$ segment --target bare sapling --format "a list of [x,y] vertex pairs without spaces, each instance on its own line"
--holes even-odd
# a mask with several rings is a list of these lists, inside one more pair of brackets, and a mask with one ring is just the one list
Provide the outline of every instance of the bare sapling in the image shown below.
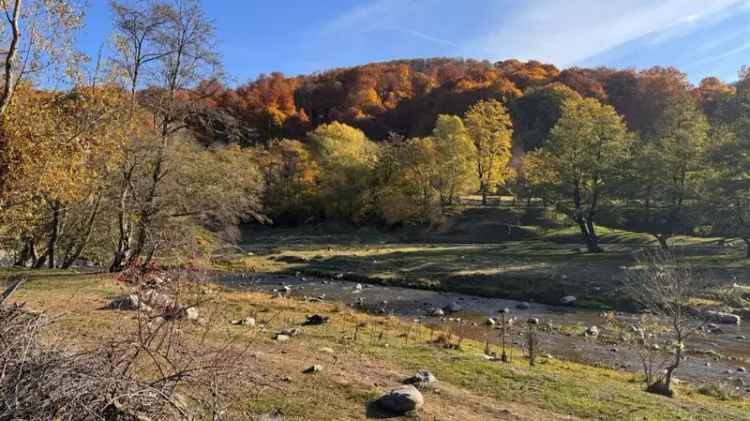
[[644,313],[638,323],[629,327],[628,335],[638,354],[642,366],[647,391],[667,396],[674,396],[672,386],[675,373],[684,359],[689,339],[694,335],[706,320],[690,308],[690,300],[698,296],[705,291],[707,284],[706,279],[695,273],[689,265],[678,260],[671,251],[660,250],[642,255],[638,261],[638,267],[628,272],[625,283],[625,290],[629,297],[643,309]]

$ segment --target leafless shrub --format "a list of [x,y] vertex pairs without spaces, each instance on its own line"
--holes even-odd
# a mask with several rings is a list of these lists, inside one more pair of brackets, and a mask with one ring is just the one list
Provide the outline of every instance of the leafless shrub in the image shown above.
[[638,323],[630,327],[629,337],[638,352],[645,377],[647,391],[672,397],[673,393],[671,386],[674,374],[684,357],[687,342],[704,322],[697,314],[690,309],[690,300],[705,290],[707,283],[705,279],[694,272],[688,264],[678,261],[676,257],[668,251],[661,250],[644,254],[638,261],[638,268],[628,272],[625,284],[625,291],[633,301],[639,304],[646,312]]
[[[238,401],[230,388],[234,376],[242,376],[241,360],[251,342],[239,343],[238,337],[225,337],[215,328],[221,314],[218,303],[211,303],[201,285],[194,282],[197,274],[179,271],[164,275],[165,283],[158,288],[172,294],[174,306],[165,310],[137,310],[135,320],[124,321],[120,336],[92,347],[64,344],[48,340],[55,332],[55,323],[45,314],[33,313],[18,305],[0,305],[0,420],[20,419],[35,420],[141,420],[150,419],[169,420],[198,419],[223,420],[240,411],[231,404]],[[201,302],[202,314],[201,320],[192,320],[185,317],[172,317],[174,308],[184,308],[182,303],[194,304]]]

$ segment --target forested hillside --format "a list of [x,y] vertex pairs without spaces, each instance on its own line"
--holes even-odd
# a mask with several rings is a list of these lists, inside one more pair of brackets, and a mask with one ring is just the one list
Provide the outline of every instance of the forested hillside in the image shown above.
[[[750,79],[744,69],[733,85],[708,77],[696,87],[676,68],[654,67],[648,70],[560,68],[536,61],[508,60],[497,62],[440,58],[375,63],[291,78],[275,72],[237,87],[228,87],[222,78],[221,61],[213,47],[213,27],[196,2],[185,8],[115,2],[112,6],[117,52],[101,59],[94,73],[80,66],[76,52],[54,32],[47,34],[47,44],[24,46],[29,53],[36,50],[41,70],[46,58],[73,87],[64,91],[46,91],[15,56],[9,58],[6,75],[13,82],[0,103],[3,133],[0,154],[0,239],[17,265],[68,267],[83,255],[115,270],[169,250],[184,250],[200,246],[193,230],[230,231],[240,223],[257,222],[289,225],[330,221],[388,227],[405,225],[435,227],[463,211],[466,195],[502,195],[563,217],[578,228],[589,251],[598,252],[597,224],[652,234],[666,249],[672,236],[683,234],[750,238],[746,210],[750,194],[745,179],[750,163],[746,156],[750,100]],[[34,17],[69,38],[77,32],[80,18],[71,8]]]
[[497,99],[511,111],[517,141],[528,150],[540,146],[559,115],[562,102],[575,94],[596,99],[612,106],[623,116],[633,131],[652,131],[666,102],[681,96],[691,96],[710,118],[719,118],[721,103],[733,94],[736,88],[715,78],[706,78],[696,87],[690,84],[685,74],[674,68],[655,67],[640,72],[630,69],[595,68],[570,68],[561,70],[552,65],[533,60],[527,62],[511,59],[494,63],[467,59],[434,58],[396,61],[331,70],[307,76],[287,77],[279,73],[271,73],[232,89],[215,82],[206,82],[199,88],[210,110],[202,119],[195,122],[198,129],[230,129],[217,139],[214,132],[203,132],[205,141],[216,140],[246,144],[262,143],[274,138],[300,138],[320,124],[338,121],[362,129],[370,139],[382,140],[392,132],[408,137],[420,137],[430,134],[438,114],[462,115],[472,104],[485,99]]

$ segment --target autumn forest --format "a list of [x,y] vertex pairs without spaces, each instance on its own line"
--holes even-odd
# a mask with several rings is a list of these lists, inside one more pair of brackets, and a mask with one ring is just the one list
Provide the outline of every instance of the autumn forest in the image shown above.
[[[86,31],[88,2],[75,0],[0,0],[0,420],[249,420],[390,418],[406,414],[437,420],[544,419],[680,419],[747,419],[750,391],[746,319],[750,313],[750,215],[750,68],[742,66],[732,81],[707,76],[697,83],[678,67],[560,67],[535,60],[435,57],[376,62],[294,76],[272,71],[238,83],[224,68],[217,28],[202,0],[108,0],[111,32],[91,57],[78,50]],[[408,35],[436,45],[442,40],[418,33]]]

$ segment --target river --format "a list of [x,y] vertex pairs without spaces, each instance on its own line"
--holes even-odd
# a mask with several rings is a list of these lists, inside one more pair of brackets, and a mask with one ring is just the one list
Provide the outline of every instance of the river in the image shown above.
[[[584,337],[583,332],[588,326],[597,326],[604,331],[607,321],[603,314],[591,310],[567,307],[559,307],[532,303],[528,310],[519,310],[517,301],[444,292],[388,286],[352,283],[344,280],[326,279],[314,277],[271,274],[224,274],[218,276],[219,281],[229,287],[247,289],[272,294],[287,285],[291,297],[321,299],[328,302],[338,301],[374,314],[390,314],[409,319],[420,318],[424,324],[444,327],[461,317],[466,336],[482,341],[489,335],[493,343],[499,343],[499,332],[485,325],[487,317],[500,318],[499,311],[508,307],[510,317],[525,321],[532,317],[540,320],[539,335],[542,354],[552,354],[555,358],[636,372],[640,371],[640,361],[635,351],[625,344],[605,340],[603,334],[598,338]],[[675,376],[696,385],[708,383],[729,383],[743,393],[750,393],[750,373],[742,371],[742,366],[750,370],[750,326],[744,325],[720,325],[721,333],[695,333],[688,344],[688,353]],[[442,317],[430,316],[433,309],[444,307],[452,303],[458,304],[462,311]],[[638,320],[637,314],[615,313],[616,319],[625,322]],[[521,343],[519,327],[512,342]]]

